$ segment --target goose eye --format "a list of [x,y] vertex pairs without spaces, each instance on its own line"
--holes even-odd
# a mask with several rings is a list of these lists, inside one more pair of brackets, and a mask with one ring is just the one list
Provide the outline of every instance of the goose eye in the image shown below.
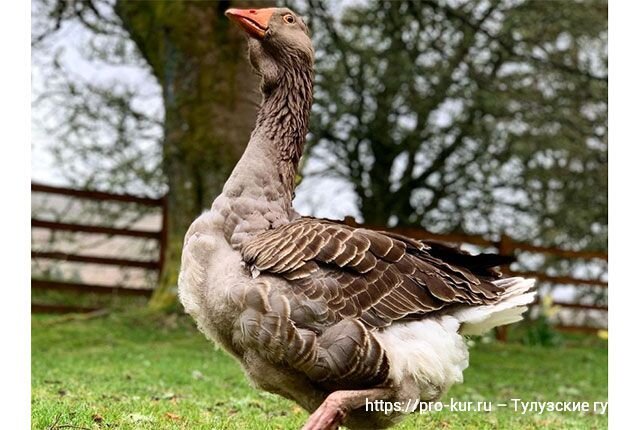
[[295,18],[290,14],[286,14],[288,15],[284,15],[283,18],[286,23],[291,24],[295,22]]

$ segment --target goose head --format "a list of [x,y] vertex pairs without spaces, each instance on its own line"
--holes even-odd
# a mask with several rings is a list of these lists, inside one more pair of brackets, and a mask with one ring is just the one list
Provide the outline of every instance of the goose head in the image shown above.
[[268,87],[276,84],[289,69],[313,69],[314,51],[307,27],[303,20],[288,8],[263,8],[261,9],[228,9],[224,14],[230,19],[239,25],[249,37],[249,58],[252,65],[257,72],[264,79],[264,84]]

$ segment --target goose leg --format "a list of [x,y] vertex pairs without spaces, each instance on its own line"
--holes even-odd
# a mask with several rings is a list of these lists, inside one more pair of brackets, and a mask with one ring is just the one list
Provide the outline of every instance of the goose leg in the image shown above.
[[332,392],[309,418],[305,424],[302,430],[337,430],[344,421],[348,413],[365,405],[367,400],[372,401],[387,398],[395,392],[389,388],[375,388],[364,390],[345,390]]

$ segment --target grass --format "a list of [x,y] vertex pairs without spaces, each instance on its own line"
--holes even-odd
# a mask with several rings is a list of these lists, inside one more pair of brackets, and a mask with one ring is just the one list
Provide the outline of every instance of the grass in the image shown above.
[[[127,311],[85,321],[62,321],[59,316],[33,316],[32,321],[32,429],[296,429],[302,426],[308,414],[293,403],[250,387],[237,363],[220,350],[216,350],[194,327],[187,317],[149,316],[139,312]],[[607,401],[607,344],[580,345],[551,348],[506,344],[477,342],[471,349],[471,366],[465,373],[465,384],[456,386],[444,397],[467,401],[507,402],[511,397],[529,401]],[[542,414],[519,414],[507,407],[489,412],[435,412],[411,416],[396,428],[406,429],[598,429],[607,427],[607,415],[578,412],[546,412]]]

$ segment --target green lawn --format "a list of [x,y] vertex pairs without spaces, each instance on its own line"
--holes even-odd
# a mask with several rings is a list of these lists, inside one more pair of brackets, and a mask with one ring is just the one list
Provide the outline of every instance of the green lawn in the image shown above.
[[[127,311],[85,321],[61,321],[59,316],[33,316],[32,321],[32,429],[296,429],[304,423],[307,414],[293,403],[254,389],[249,385],[237,363],[211,345],[194,327],[187,317],[150,317],[138,312]],[[592,346],[530,347],[520,344],[478,343],[471,350],[471,364],[465,375],[465,384],[454,387],[446,397],[466,401],[482,400],[506,403],[511,398],[533,401],[607,401],[607,344],[592,342]],[[593,429],[607,427],[607,415],[573,412],[549,412],[520,415],[507,407],[491,412],[440,412],[412,416],[396,428],[405,429]]]

